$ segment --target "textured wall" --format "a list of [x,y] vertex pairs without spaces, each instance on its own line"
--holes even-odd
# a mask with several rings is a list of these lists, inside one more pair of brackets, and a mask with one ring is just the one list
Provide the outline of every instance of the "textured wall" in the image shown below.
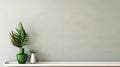
[[0,0],[0,63],[2,66],[2,62],[8,60],[15,60],[15,56],[18,52],[18,48],[11,46],[11,43],[9,37],[9,32],[15,28],[20,20],[22,21],[24,26],[30,37],[30,44],[25,47],[26,49],[26,53],[28,53],[28,49],[32,48],[38,50],[37,55],[39,60],[45,60],[66,61],[84,61],[82,60],[91,61],[109,61],[120,60],[120,0]]

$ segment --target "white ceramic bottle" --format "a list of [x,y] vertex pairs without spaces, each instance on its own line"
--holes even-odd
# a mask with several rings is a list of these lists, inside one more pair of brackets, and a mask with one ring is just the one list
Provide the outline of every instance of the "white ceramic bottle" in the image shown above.
[[36,61],[35,53],[31,53],[30,62],[31,63],[33,64],[37,62]]

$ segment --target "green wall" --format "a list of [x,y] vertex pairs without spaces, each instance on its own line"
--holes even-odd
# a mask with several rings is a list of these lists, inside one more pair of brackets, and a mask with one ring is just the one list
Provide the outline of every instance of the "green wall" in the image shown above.
[[18,52],[18,48],[12,46],[9,37],[9,32],[17,27],[18,23],[20,20],[22,21],[24,26],[30,37],[30,41],[29,44],[25,48],[27,54],[30,48],[36,49],[38,52],[37,51],[37,56],[39,60],[58,61],[119,61],[120,59],[120,0],[0,0],[0,63],[2,67],[2,61],[12,60],[16,60],[15,56]]

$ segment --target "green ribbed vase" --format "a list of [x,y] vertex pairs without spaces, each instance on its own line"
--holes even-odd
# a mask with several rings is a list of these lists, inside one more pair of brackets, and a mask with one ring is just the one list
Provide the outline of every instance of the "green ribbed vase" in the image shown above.
[[17,60],[19,64],[25,64],[27,60],[28,55],[25,53],[24,52],[24,48],[20,48],[19,51],[19,52],[16,56]]

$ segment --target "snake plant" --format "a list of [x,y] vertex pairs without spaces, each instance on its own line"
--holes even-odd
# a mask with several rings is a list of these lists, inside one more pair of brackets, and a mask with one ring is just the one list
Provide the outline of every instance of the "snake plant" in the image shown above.
[[21,22],[20,22],[17,28],[16,27],[16,31],[11,31],[10,34],[10,38],[13,45],[19,48],[21,48],[26,45],[27,45],[28,40],[28,36]]

